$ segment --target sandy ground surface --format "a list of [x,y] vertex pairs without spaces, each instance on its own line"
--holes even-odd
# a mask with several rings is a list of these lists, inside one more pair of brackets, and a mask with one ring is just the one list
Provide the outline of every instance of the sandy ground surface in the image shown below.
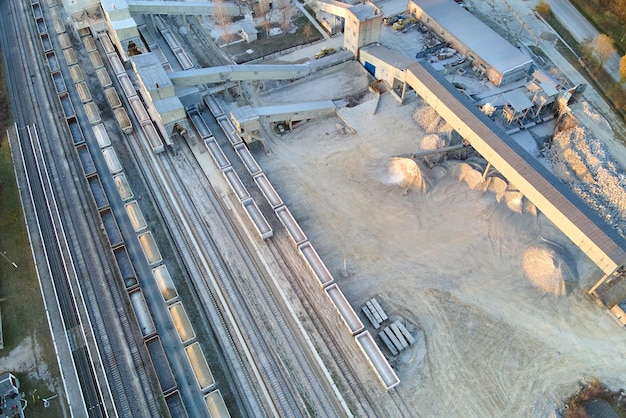
[[[392,361],[403,382],[398,389],[404,399],[423,416],[548,416],[564,397],[575,390],[580,379],[596,375],[611,385],[622,386],[626,363],[623,352],[624,332],[585,294],[598,270],[543,216],[512,210],[504,200],[498,203],[496,193],[471,189],[466,181],[459,180],[461,163],[450,161],[433,169],[420,167],[427,184],[425,192],[406,183],[407,176],[400,178],[390,166],[391,156],[418,151],[420,139],[426,134],[412,117],[420,102],[417,98],[401,106],[389,95],[384,95],[377,114],[373,115],[375,101],[366,96],[360,106],[341,109],[340,114],[357,133],[351,134],[341,119],[334,117],[304,123],[286,135],[268,139],[267,153],[256,152],[261,165],[355,308],[376,295],[390,315],[407,319],[425,336],[422,342]],[[308,91],[310,100],[323,99],[325,94],[368,77],[356,63],[349,63],[346,70],[324,80],[324,88],[313,88],[302,81],[259,98],[262,103],[278,103],[300,91]],[[536,249],[551,250],[554,258],[537,260],[565,281],[567,296],[554,296],[536,285],[522,267],[525,259]]]
[[[266,148],[252,147],[256,158],[356,310],[375,295],[392,318],[404,318],[419,342],[396,358],[389,357],[402,381],[397,391],[417,416],[466,416],[470,417],[553,416],[565,398],[576,391],[580,382],[595,376],[614,389],[625,386],[624,331],[585,292],[599,276],[599,270],[555,227],[492,171],[483,185],[480,176],[485,162],[474,157],[464,161],[447,160],[432,168],[393,156],[418,152],[432,142],[422,138],[434,134],[416,123],[414,113],[424,105],[417,97],[401,105],[388,94],[383,96],[375,114],[376,98],[366,90],[371,80],[359,63],[348,63],[283,87],[268,82],[253,98],[254,105],[262,105],[354,97],[360,98],[359,106],[341,108],[338,116],[303,123],[282,137],[265,132]],[[626,153],[609,128],[611,123],[586,101],[573,107],[577,117],[605,142],[623,167]],[[402,35],[383,29],[383,45],[403,48],[414,57],[409,33]],[[529,2],[510,1],[531,18]],[[555,65],[568,72],[559,57],[554,57]],[[389,1],[384,5],[395,13],[398,5]],[[497,21],[500,12],[490,12]]]

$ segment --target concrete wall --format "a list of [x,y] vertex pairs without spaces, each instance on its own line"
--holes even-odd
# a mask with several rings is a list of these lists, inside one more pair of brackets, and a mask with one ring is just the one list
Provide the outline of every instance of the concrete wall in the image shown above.
[[373,55],[365,50],[361,50],[360,53],[359,60],[363,65],[367,62],[375,66],[374,78],[385,81],[388,85],[393,87],[398,81],[404,82],[406,75],[406,71],[399,69],[393,65],[388,63],[382,59]]
[[344,33],[344,47],[345,49],[354,53],[355,57],[358,57],[359,49],[363,46],[374,43],[379,42],[381,37],[382,25],[382,20],[383,16],[382,12],[377,15],[365,20],[361,20],[349,9],[346,13]]

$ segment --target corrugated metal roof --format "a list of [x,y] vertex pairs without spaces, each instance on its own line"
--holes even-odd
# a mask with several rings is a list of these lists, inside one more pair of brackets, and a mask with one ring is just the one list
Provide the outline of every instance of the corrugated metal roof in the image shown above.
[[427,64],[415,63],[407,70],[428,87],[431,93],[435,96],[451,110],[495,152],[504,159],[522,176],[566,218],[588,238],[589,243],[575,242],[582,249],[594,246],[600,249],[617,265],[623,265],[626,261],[626,241],[595,212],[562,182],[506,134],[504,130],[489,119],[464,96],[459,92],[444,78],[433,69],[426,69]]
[[367,53],[403,71],[415,62],[415,60],[409,58],[401,52],[376,44],[372,44],[360,48],[360,54]]
[[494,31],[466,10],[451,0],[411,0],[422,10],[457,39],[482,58],[487,63],[501,74],[530,62],[531,58],[525,55]]

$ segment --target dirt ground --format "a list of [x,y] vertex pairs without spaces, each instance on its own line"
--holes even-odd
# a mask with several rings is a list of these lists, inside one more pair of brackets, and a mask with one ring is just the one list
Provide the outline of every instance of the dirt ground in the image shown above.
[[[600,272],[546,217],[519,210],[493,192],[471,189],[459,162],[448,161],[431,169],[421,165],[411,184],[398,177],[392,156],[419,151],[420,139],[427,134],[412,118],[421,101],[415,98],[401,106],[390,94],[383,95],[376,115],[374,95],[366,94],[359,106],[339,109],[340,116],[305,122],[286,135],[269,137],[265,152],[257,149],[255,156],[357,311],[371,297],[377,296],[390,316],[406,318],[425,337],[415,346],[392,361],[402,381],[398,390],[404,400],[422,416],[550,416],[565,397],[575,391],[580,380],[596,375],[610,386],[623,386],[626,367],[623,330],[585,293]],[[357,96],[367,84],[368,76],[358,63],[347,63],[341,71],[333,71],[333,76],[295,82],[257,97],[260,105],[282,103],[307,91],[307,100],[330,99],[349,85]],[[566,295],[558,297],[535,284],[521,266],[526,252],[537,248],[553,251],[553,270],[565,281]],[[424,188],[415,186],[417,177],[423,177]],[[478,160],[469,163],[480,169]]]

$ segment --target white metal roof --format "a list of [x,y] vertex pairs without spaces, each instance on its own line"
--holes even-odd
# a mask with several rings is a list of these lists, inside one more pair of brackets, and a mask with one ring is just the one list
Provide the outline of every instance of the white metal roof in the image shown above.
[[453,1],[449,0],[410,0],[419,7],[432,19],[479,56],[498,72],[503,73],[533,61],[481,21]]
[[517,90],[507,92],[502,95],[506,103],[510,106],[517,112],[521,112],[532,107],[533,103],[527,98],[523,91]]

